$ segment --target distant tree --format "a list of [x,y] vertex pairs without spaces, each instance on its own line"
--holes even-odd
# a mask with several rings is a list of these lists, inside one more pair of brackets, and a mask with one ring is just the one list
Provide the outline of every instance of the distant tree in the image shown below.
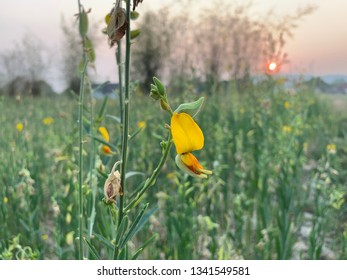
[[[6,90],[9,95],[12,96],[19,94],[27,94],[38,95],[42,94],[41,84],[45,83],[44,81],[50,69],[49,56],[48,52],[41,40],[31,33],[27,33],[20,42],[15,43],[12,49],[5,51],[0,54],[0,67],[7,83]],[[25,80],[25,87],[21,86]]]
[[141,31],[141,33],[139,37],[135,39],[132,51],[132,69],[134,69],[133,74],[134,79],[139,80],[141,88],[145,91],[148,91],[152,82],[153,76],[158,76],[162,77],[164,74],[163,72],[166,66],[165,62],[168,61],[173,37],[171,36],[173,28],[168,9],[164,8],[156,12],[151,11],[146,13],[141,20],[139,27]]

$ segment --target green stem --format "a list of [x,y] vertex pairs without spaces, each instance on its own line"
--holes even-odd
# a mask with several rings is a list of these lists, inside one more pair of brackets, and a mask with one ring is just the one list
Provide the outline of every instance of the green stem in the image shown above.
[[[89,219],[89,226],[88,235],[90,241],[93,232],[94,222],[95,224],[96,210],[96,206],[97,188],[97,184],[94,180],[94,170],[96,158],[96,147],[94,137],[94,115],[93,96],[93,92],[94,91],[90,90],[90,107],[91,139],[92,139],[91,144],[92,145],[91,150],[91,156],[89,170],[90,177],[89,182],[89,186],[91,190],[92,188],[92,206],[91,213]],[[88,256],[89,254],[89,250],[87,246],[87,251],[86,255]]]
[[119,89],[119,100],[120,112],[120,116],[121,124],[123,124],[123,113],[124,109],[123,104],[123,78],[122,73],[123,73],[122,69],[121,52],[121,41],[119,41],[117,42],[116,59],[118,67],[118,71]]
[[[78,118],[79,128],[79,163],[78,182],[78,186],[79,208],[79,214],[78,218],[79,222],[79,241],[78,245],[79,249],[79,259],[82,260],[83,258],[83,198],[82,194],[83,176],[83,158],[82,154],[83,150],[83,114],[84,92],[84,88],[85,82],[86,72],[88,61],[85,51],[85,39],[83,36],[82,40],[83,50],[83,68],[81,74],[80,84],[79,97],[79,114]],[[78,1],[79,16],[82,12],[82,7],[79,0]]]
[[126,1],[126,19],[127,23],[126,36],[125,64],[125,89],[123,118],[122,149],[121,179],[123,195],[120,198],[119,206],[118,227],[123,219],[124,214],[123,207],[124,209],[124,204],[126,184],[125,179],[127,159],[128,144],[129,122],[129,102],[130,80],[130,43],[131,45],[130,38],[130,1]]
[[172,136],[170,131],[167,141],[167,145],[165,149],[158,165],[150,177],[146,180],[144,185],[142,189],[138,192],[135,198],[128,204],[124,210],[125,212],[129,210],[136,205],[137,205],[140,200],[144,194],[155,182],[155,181],[159,174],[161,169],[165,162],[170,151],[172,144]]

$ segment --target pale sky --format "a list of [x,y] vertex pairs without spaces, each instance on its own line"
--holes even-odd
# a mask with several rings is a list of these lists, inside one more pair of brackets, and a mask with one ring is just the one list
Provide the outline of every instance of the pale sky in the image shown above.
[[[278,14],[293,12],[299,7],[309,3],[319,7],[313,14],[308,16],[301,21],[299,27],[294,32],[294,36],[287,44],[285,49],[289,55],[290,63],[282,70],[288,73],[298,73],[319,75],[334,74],[342,74],[347,75],[347,0],[255,0],[253,9],[256,13],[265,14],[271,8]],[[68,20],[78,11],[77,0],[0,0],[2,5],[0,11],[0,52],[12,48],[15,41],[19,42],[25,33],[33,33],[43,41],[53,54],[60,51],[61,46],[59,41],[62,36],[60,26],[62,14]],[[114,60],[114,50],[109,49],[106,43],[98,47],[97,54],[96,68],[99,79],[104,80],[108,79],[112,80],[116,70]],[[80,0],[84,7],[92,9],[92,17],[96,20],[102,20],[114,2],[114,0]],[[153,9],[166,3],[175,2],[175,0],[145,0],[139,4],[138,12]],[[202,0],[198,4],[204,6],[212,1]],[[55,79],[51,73],[49,80],[53,83]]]

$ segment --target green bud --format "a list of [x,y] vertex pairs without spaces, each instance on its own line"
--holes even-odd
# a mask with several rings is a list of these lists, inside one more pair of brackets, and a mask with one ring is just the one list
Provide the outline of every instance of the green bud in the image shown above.
[[186,113],[190,115],[190,116],[194,118],[197,115],[201,108],[204,100],[204,97],[202,97],[195,101],[190,103],[186,103],[179,105],[179,107],[174,111],[177,113]]
[[88,19],[87,14],[84,9],[83,7],[82,10],[79,16],[79,30],[81,37],[87,36],[86,35],[88,30]]
[[161,96],[159,95],[157,87],[155,85],[151,84],[151,88],[150,97],[151,97],[155,100],[157,100],[161,99]]
[[155,77],[153,77],[153,80],[157,88],[159,95],[163,97],[166,96],[166,89],[165,87],[159,79]]

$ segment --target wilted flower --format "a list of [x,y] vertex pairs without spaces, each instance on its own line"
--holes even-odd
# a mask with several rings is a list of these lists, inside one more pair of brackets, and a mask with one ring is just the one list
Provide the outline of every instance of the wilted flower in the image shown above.
[[175,159],[177,165],[181,170],[194,177],[207,178],[207,174],[208,175],[213,173],[209,170],[204,169],[196,158],[191,152],[195,150],[199,150],[203,148],[204,144],[204,136],[200,128],[190,115],[186,113],[180,113],[174,112],[171,119],[171,130],[174,143],[176,147],[177,155]]

